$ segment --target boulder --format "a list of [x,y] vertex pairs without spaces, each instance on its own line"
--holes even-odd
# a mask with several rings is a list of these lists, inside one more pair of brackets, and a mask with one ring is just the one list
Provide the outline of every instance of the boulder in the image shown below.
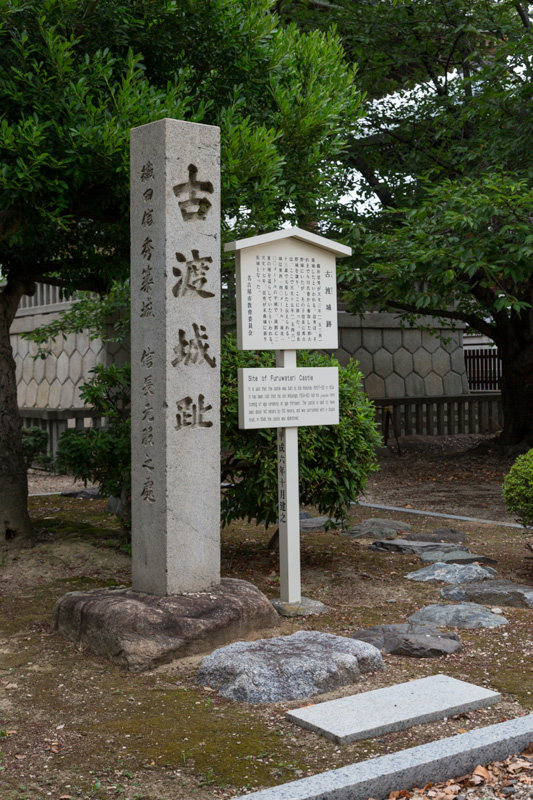
[[432,563],[438,561],[446,563],[461,564],[469,564],[473,563],[488,564],[497,564],[496,560],[489,557],[458,550],[453,550],[448,552],[441,550],[436,550],[421,554],[421,560],[426,563]]
[[424,607],[409,617],[409,622],[420,624],[429,623],[439,627],[457,627],[470,629],[481,628],[490,628],[508,624],[508,620],[503,616],[495,613],[481,605],[474,603],[465,603],[454,605],[435,604]]
[[347,535],[356,538],[361,538],[370,536],[376,539],[387,539],[400,534],[411,529],[411,525],[393,520],[380,518],[374,518],[365,520],[342,532],[342,535]]
[[460,602],[477,602],[486,605],[506,606],[524,608],[533,608],[533,587],[515,583],[510,580],[490,580],[465,584],[461,586],[447,587],[441,590],[441,596],[445,599]]
[[427,582],[439,581],[452,584],[460,584],[469,582],[480,581],[493,578],[497,574],[496,570],[489,567],[483,567],[478,564],[469,564],[463,565],[438,562],[408,574],[404,577],[411,580]]
[[467,539],[466,534],[459,529],[451,527],[452,528],[440,528],[430,532],[422,533],[410,533],[404,537],[410,541],[411,540],[437,542],[443,542],[464,543]]
[[289,636],[246,642],[238,642],[219,649],[203,659],[198,670],[196,683],[215,689],[226,698],[237,701],[253,703],[276,702],[308,698],[357,681],[362,673],[383,669],[383,661],[379,650],[369,644],[344,637],[313,631],[300,631]]
[[456,634],[444,633],[433,626],[408,623],[378,625],[357,631],[351,635],[354,638],[371,644],[387,654],[400,655],[418,658],[428,658],[451,654],[461,650],[461,644],[459,638]]
[[457,550],[468,550],[465,546],[454,544],[456,543],[431,542],[416,540],[408,540],[403,538],[388,540],[382,540],[374,542],[370,545],[370,549],[419,555],[425,552],[436,550],[448,551]]
[[141,593],[125,588],[107,588],[67,593],[60,598],[54,607],[52,625],[65,637],[93,653],[104,657],[132,671],[146,670],[182,657],[208,652],[219,645],[239,639],[251,632],[280,626],[281,621],[268,599],[254,585],[241,580],[224,578],[219,586],[207,592],[162,597]]

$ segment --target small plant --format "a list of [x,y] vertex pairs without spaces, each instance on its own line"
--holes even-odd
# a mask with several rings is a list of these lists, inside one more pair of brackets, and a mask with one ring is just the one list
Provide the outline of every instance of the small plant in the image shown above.
[[128,535],[130,524],[130,505],[129,500],[131,488],[130,466],[131,458],[130,435],[130,365],[119,367],[98,365],[91,371],[94,377],[81,388],[80,394],[86,404],[91,406],[106,419],[106,427],[81,430],[69,429],[61,436],[58,446],[57,461],[60,468],[72,474],[77,479],[99,483],[102,493],[121,499],[120,517],[124,532]]
[[51,469],[53,466],[53,458],[47,454],[48,438],[48,433],[44,430],[36,426],[22,428],[22,443],[26,467],[29,468],[34,465],[43,469]]
[[199,778],[198,782],[198,786],[205,786],[213,784],[215,780],[213,776],[214,775],[214,771],[212,767],[210,767],[205,774]]
[[503,494],[507,511],[511,514],[527,529],[533,529],[533,448],[526,453],[518,457],[503,481]]
[[[345,520],[350,504],[356,501],[364,489],[369,474],[378,468],[374,447],[382,442],[375,427],[373,405],[361,389],[362,376],[355,361],[343,367],[332,357],[313,352],[298,352],[298,367],[339,367],[339,400],[340,420],[338,425],[300,427],[298,431],[299,445],[299,479],[300,505],[316,506],[319,513],[338,520]],[[273,428],[242,430],[238,428],[238,399],[237,380],[238,368],[275,367],[275,352],[238,351],[235,337],[228,336],[224,338],[221,374],[221,419],[224,456],[222,464],[222,481],[226,484],[222,501],[222,522],[226,525],[238,518],[256,519],[267,525],[275,523],[278,513],[277,448],[277,430]]]

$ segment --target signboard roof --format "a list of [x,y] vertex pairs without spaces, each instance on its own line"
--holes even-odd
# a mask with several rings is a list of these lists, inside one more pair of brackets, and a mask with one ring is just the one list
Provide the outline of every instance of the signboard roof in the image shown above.
[[232,252],[266,244],[288,238],[299,240],[326,250],[332,253],[336,256],[348,256],[352,254],[352,249],[346,246],[322,236],[303,230],[297,227],[292,227],[228,243],[224,247],[224,252]]

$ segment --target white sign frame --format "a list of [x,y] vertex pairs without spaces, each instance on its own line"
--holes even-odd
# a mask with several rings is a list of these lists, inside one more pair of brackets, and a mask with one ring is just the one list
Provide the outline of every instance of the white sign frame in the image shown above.
[[248,429],[335,425],[339,423],[338,367],[320,367],[291,369],[279,368],[266,368],[238,369],[239,428]]

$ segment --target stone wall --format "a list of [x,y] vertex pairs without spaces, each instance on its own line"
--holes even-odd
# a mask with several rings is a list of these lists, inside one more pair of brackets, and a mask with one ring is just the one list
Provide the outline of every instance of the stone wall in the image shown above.
[[124,346],[116,344],[104,345],[100,339],[91,341],[86,333],[67,335],[65,339],[58,337],[51,347],[51,354],[44,359],[32,357],[37,353],[37,346],[20,335],[57,319],[60,311],[70,308],[70,301],[61,301],[54,287],[39,287],[40,291],[32,298],[24,297],[11,329],[11,342],[17,370],[18,402],[20,409],[60,409],[83,408],[84,404],[79,394],[80,387],[90,378],[90,370],[98,363],[122,363],[129,359],[129,352]]
[[334,354],[344,366],[351,359],[357,360],[364,377],[364,390],[373,399],[388,398],[457,395],[469,393],[463,350],[463,326],[454,331],[442,321],[426,318],[419,322],[431,324],[448,341],[444,342],[437,336],[431,336],[428,332],[410,328],[403,329],[396,314],[370,312],[361,317],[340,311],[338,316],[339,334],[339,348]]
[[[445,342],[425,331],[401,327],[396,314],[369,312],[361,318],[340,310],[338,316],[340,348],[334,353],[343,365],[352,358],[358,361],[364,377],[364,389],[372,399],[469,394],[463,350],[463,329],[452,330],[434,319],[434,327],[449,341]],[[23,409],[67,409],[84,407],[78,390],[90,377],[90,370],[98,363],[123,363],[130,359],[128,346],[110,343],[105,347],[100,339],[90,341],[86,332],[58,338],[51,348],[51,355],[44,359],[34,359],[38,346],[21,338],[20,334],[50,322],[62,311],[70,307],[70,301],[61,300],[56,288],[39,286],[35,297],[24,297],[11,330],[11,340],[16,363],[19,407]]]

